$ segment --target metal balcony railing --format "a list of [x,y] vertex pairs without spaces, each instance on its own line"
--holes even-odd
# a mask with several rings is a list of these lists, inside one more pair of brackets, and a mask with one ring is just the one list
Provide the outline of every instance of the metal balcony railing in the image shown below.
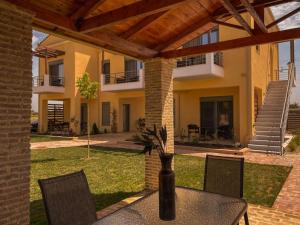
[[104,84],[117,84],[133,82],[138,82],[140,79],[139,72],[137,71],[124,71],[126,72],[115,73],[107,74],[103,74],[104,78]]
[[[53,77],[49,76],[49,86],[63,87],[64,85],[64,77]],[[45,83],[44,75],[43,77],[35,76],[34,78],[33,76],[32,83],[33,87],[38,87],[47,85],[46,81]]]
[[43,77],[35,76],[34,78],[33,76],[32,82],[32,86],[35,87],[44,86],[44,78]]
[[64,85],[64,77],[53,77],[49,76],[49,85],[52,86],[63,87]]
[[202,54],[197,56],[191,57],[185,57],[178,59],[177,58],[177,62],[176,64],[177,68],[190,66],[195,65],[206,64],[206,54]]

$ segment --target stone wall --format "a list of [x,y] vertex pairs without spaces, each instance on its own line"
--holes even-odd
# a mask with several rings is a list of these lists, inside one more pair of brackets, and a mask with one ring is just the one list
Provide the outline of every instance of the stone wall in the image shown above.
[[29,14],[19,10],[4,1],[0,1],[0,98],[0,199],[0,224],[3,225],[29,224],[29,193],[30,159],[30,125],[32,85],[32,57],[31,52],[32,30],[32,18]]
[[[145,66],[145,109],[146,127],[153,128],[154,123],[159,128],[165,125],[167,126],[168,136],[168,141],[167,145],[168,149],[168,152],[174,152],[174,137],[173,114],[173,86],[172,71],[174,67],[174,60],[166,59],[157,58],[146,61]],[[150,156],[146,154],[145,179],[145,189],[158,189],[158,174],[161,167],[160,164],[160,160],[155,150]]]

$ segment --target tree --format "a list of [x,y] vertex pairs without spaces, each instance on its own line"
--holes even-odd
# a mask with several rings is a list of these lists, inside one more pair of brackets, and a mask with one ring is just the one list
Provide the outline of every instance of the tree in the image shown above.
[[86,71],[76,82],[76,88],[77,86],[82,97],[84,97],[87,101],[87,123],[88,141],[88,157],[89,159],[90,151],[90,124],[89,115],[90,101],[97,98],[98,90],[98,82],[90,80],[90,76]]

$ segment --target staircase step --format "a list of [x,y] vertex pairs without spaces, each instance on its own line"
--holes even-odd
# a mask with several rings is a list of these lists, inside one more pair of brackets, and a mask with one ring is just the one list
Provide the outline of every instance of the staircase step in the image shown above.
[[250,144],[249,143],[248,148],[255,150],[266,151],[278,152],[279,154],[281,151],[281,146],[273,146],[263,145]]
[[278,111],[283,110],[283,106],[279,106],[269,105],[264,105],[261,110],[265,110],[272,111],[273,110],[274,111]]
[[276,122],[266,121],[257,121],[255,124],[256,127],[269,127],[271,128],[276,127],[276,128],[280,126],[280,121]]
[[268,130],[256,130],[256,135],[259,136],[280,136],[280,131],[279,129],[275,131],[273,130],[274,131],[270,130],[272,131]]
[[266,122],[279,123],[281,120],[281,116],[277,115],[279,116],[272,116],[274,117],[268,116],[262,116],[258,115],[256,120],[256,124],[258,122]]
[[272,146],[276,146],[280,147],[281,146],[281,142],[280,141],[264,140],[258,140],[254,139],[256,140],[252,140],[251,139],[250,144],[257,145],[263,145]]
[[256,135],[255,137],[254,135],[254,140],[265,140],[276,141],[280,141],[280,136],[275,136],[261,135]]
[[261,131],[276,131],[280,129],[279,126],[280,125],[276,126],[272,127],[273,126],[261,126],[255,125],[255,128],[256,132]]
[[261,110],[258,112],[258,116],[267,117],[275,117],[280,116],[281,118],[282,110],[275,110],[277,111],[273,110]]
[[276,97],[269,95],[271,96],[266,96],[265,99],[264,103],[265,102],[272,100],[280,102],[280,101],[284,102],[285,98],[285,96],[279,96],[281,97],[275,96]]

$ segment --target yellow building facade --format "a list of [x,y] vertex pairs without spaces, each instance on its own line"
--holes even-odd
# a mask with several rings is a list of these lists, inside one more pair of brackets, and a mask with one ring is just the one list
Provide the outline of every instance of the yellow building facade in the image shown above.
[[[262,105],[269,82],[277,79],[278,61],[278,44],[267,44],[263,45],[230,50],[219,53],[210,53],[202,55],[177,59],[173,70],[174,88],[174,115],[175,137],[182,138],[198,132],[203,140],[219,139],[247,145],[254,132],[253,128],[258,108]],[[58,90],[42,87],[34,87],[34,92],[39,94],[39,133],[49,132],[49,123],[54,123],[49,118],[49,101],[63,101],[63,115],[60,121],[67,124],[67,129],[78,135],[84,133],[86,129],[86,102],[80,95],[76,86],[76,81],[84,72],[88,72],[93,80],[99,82],[99,89],[98,98],[90,103],[90,125],[96,124],[101,132],[136,132],[138,125],[138,120],[145,117],[144,74],[143,62],[96,48],[92,46],[83,45],[77,42],[67,41],[51,35],[42,42],[39,47],[45,47],[62,51],[66,54],[56,58],[40,59],[39,80],[49,79],[45,75],[45,66],[48,66],[47,71],[50,75],[51,71],[58,77],[63,77],[63,84]],[[220,26],[183,46],[188,47],[196,45],[218,42],[246,36],[246,31]],[[270,11],[266,11],[265,16],[266,23],[274,20]],[[254,27],[254,23],[249,15],[245,14],[244,18]],[[231,18],[230,23],[237,24],[235,20]],[[57,67],[56,62],[64,64]]]

